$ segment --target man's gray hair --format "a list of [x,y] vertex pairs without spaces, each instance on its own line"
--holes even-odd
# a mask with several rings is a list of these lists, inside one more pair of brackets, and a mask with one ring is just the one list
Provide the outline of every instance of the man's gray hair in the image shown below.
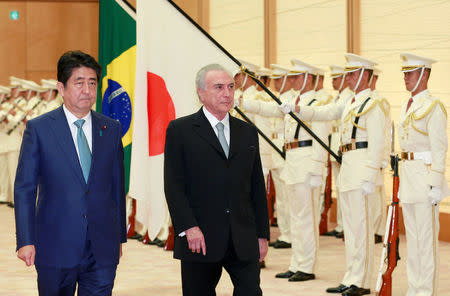
[[231,73],[221,65],[219,64],[208,64],[200,69],[197,73],[196,78],[196,90],[200,89],[205,90],[206,88],[206,83],[205,79],[206,75],[209,71],[224,71],[231,77],[232,77]]

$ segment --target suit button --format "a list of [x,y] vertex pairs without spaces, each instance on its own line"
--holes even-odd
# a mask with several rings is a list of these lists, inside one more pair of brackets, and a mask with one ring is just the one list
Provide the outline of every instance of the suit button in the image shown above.
[[82,217],[86,219],[87,217],[87,215],[86,214],[81,215],[84,216]]
[[230,209],[226,208],[228,209],[225,209],[225,213],[228,214],[230,213]]
[[86,192],[86,195],[88,195],[90,191],[88,190],[86,190],[85,194]]

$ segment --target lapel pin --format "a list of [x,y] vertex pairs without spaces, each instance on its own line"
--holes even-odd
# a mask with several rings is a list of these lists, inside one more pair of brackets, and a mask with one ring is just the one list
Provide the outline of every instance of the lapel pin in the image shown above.
[[100,138],[102,136],[103,130],[106,130],[107,128],[106,124],[105,126],[104,124],[99,132]]

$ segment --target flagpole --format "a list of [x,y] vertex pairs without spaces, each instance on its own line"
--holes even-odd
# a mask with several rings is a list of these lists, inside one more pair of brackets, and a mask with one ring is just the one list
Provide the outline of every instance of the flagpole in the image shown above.
[[[279,105],[283,104],[260,80],[255,78],[253,74],[251,73],[233,56],[219,43],[211,36],[196,22],[183,10],[172,0],[166,0],[185,17],[199,30],[215,45],[226,55],[234,62],[249,76]],[[338,163],[341,163],[341,157],[339,156],[314,133],[311,129],[292,112],[288,114],[315,139]]]
[[244,118],[247,122],[255,127],[257,131],[267,142],[272,148],[278,152],[283,159],[285,159],[285,152],[281,151],[263,132],[245,115],[245,113],[236,106],[234,108],[239,115]]

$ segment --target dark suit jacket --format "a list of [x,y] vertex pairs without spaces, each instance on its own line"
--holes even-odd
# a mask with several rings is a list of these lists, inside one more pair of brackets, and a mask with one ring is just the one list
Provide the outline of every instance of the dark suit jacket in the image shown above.
[[[230,145],[229,158],[227,159],[212,127],[201,108],[197,113],[174,120],[168,126],[166,137],[164,169],[164,177],[165,193],[175,232],[175,242],[174,257],[182,260],[208,262],[216,262],[222,259],[229,244],[230,235],[237,255],[242,260],[250,261],[259,259],[258,238],[269,238],[268,212],[264,181],[261,165],[257,132],[254,127],[230,115]],[[192,253],[188,248],[187,239],[177,235],[194,226],[199,226],[205,236],[206,256]]]
[[121,126],[117,121],[92,111],[92,159],[90,173],[87,184],[84,179],[72,136],[62,107],[55,110],[27,122],[27,126],[23,137],[15,183],[15,209],[17,244],[17,249],[25,245],[34,245],[36,249],[35,264],[39,266],[64,267],[73,267],[81,261],[87,238],[91,241],[91,249],[99,266],[119,264],[119,245],[126,241],[126,224],[123,164],[123,150],[121,138]]

